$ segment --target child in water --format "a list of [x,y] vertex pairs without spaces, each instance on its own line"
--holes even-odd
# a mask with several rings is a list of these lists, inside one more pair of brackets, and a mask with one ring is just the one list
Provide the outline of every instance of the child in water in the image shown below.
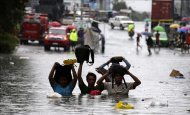
[[87,94],[96,95],[100,95],[102,90],[103,90],[103,87],[96,85],[95,86],[96,80],[96,75],[94,73],[90,72],[86,75],[87,86],[86,84],[85,84],[81,76],[82,74],[82,69],[83,63],[84,62],[80,63],[78,70],[78,77],[79,87],[81,91],[81,94]]
[[[63,96],[68,96],[72,95],[72,92],[76,85],[77,79],[77,75],[73,65],[65,65],[63,66],[61,65],[57,62],[55,62],[49,74],[49,81],[51,86],[54,91],[54,92],[58,93]],[[74,79],[72,79],[71,71],[72,69],[72,72]]]

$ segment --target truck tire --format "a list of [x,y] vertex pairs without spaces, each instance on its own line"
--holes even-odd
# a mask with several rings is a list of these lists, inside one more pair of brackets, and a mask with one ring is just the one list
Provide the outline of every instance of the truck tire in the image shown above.
[[124,28],[122,24],[120,24],[120,30],[124,30]]
[[46,51],[50,51],[50,46],[44,45],[44,50]]
[[114,26],[111,22],[111,29],[114,29]]
[[43,45],[43,40],[39,40],[39,45]]

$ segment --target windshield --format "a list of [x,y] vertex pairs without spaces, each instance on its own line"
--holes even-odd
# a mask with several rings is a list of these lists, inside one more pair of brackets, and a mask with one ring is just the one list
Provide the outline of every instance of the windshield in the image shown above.
[[[165,32],[159,32],[160,34],[160,38],[167,38],[167,36]],[[154,36],[156,36],[156,32],[155,31]]]
[[49,32],[51,34],[65,34],[66,33],[65,30],[61,29],[50,29]]
[[122,18],[120,19],[124,21],[127,20],[131,20],[129,18],[125,17],[126,18]]

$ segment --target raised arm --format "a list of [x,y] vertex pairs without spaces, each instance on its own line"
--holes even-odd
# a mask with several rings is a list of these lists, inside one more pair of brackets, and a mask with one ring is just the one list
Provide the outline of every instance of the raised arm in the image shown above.
[[74,63],[72,66],[72,72],[74,79],[73,78],[72,83],[73,87],[75,87],[77,80],[77,74],[74,67]]
[[51,85],[55,83],[55,80],[53,76],[54,76],[55,71],[58,66],[59,66],[61,65],[57,62],[55,62],[49,74],[49,77],[48,78]]
[[111,61],[109,59],[108,61],[97,68],[96,69],[97,72],[103,75],[104,75],[107,71],[109,71],[104,68],[107,64],[108,66]]
[[79,64],[78,73],[78,78],[77,76],[79,84],[80,85],[84,85],[84,82],[81,76],[82,72],[82,69],[83,63],[81,63]]
[[131,66],[131,64],[123,57],[122,56],[123,60],[122,58],[123,62],[127,65],[126,66],[125,68],[128,70]]
[[107,78],[111,73],[110,74],[109,69],[103,76],[98,79],[97,84],[98,85],[102,85],[103,84],[103,80]]
[[141,82],[137,77],[127,70],[127,74],[132,77],[132,78],[135,82],[134,81],[133,87],[135,90],[136,86],[137,86],[141,84]]

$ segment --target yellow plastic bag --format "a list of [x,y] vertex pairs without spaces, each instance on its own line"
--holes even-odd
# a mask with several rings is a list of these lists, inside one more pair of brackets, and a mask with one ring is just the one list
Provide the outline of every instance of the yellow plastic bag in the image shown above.
[[124,103],[121,101],[120,101],[115,105],[115,109],[134,109],[134,106],[133,105],[128,103]]
[[68,59],[63,61],[64,65],[70,65],[76,63],[78,61],[75,59]]

